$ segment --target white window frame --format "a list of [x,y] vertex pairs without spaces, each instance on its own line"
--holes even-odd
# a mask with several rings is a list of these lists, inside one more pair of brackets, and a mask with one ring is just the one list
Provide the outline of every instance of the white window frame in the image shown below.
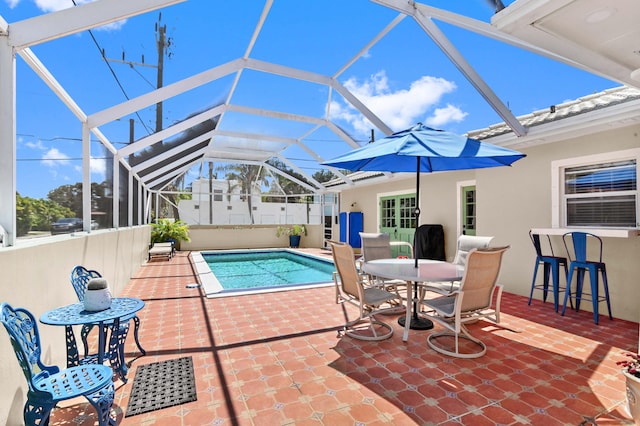
[[[552,228],[568,228],[566,221],[566,204],[564,201],[564,169],[572,167],[576,167],[606,163],[629,160],[636,160],[636,175],[640,166],[640,149],[636,148],[634,149],[616,151],[560,160],[552,161],[551,166],[551,188]],[[636,219],[640,218],[639,212],[640,198],[640,187],[636,187]],[[638,229],[638,222],[634,228],[624,228],[627,229]],[[596,226],[591,228],[598,229]]]

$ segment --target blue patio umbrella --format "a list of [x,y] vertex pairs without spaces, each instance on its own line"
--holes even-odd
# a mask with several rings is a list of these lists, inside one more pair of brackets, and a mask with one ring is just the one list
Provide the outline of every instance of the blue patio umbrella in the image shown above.
[[[420,122],[416,126],[396,133],[321,164],[353,171],[416,172],[416,190],[415,227],[419,226],[420,205],[419,201],[420,181],[420,172],[449,171],[507,166],[526,156],[520,152],[486,143],[460,135],[427,127]],[[421,325],[414,305],[414,316],[411,324],[411,328],[424,329],[432,328],[432,324]],[[418,267],[418,260],[416,255],[415,266]]]

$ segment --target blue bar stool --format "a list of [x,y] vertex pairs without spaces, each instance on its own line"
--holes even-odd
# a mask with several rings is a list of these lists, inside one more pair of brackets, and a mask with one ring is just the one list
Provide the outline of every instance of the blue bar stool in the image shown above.
[[[572,296],[569,290],[565,295],[563,310],[561,315],[565,315],[567,300],[574,297],[576,301],[576,311],[579,311],[581,299],[591,300],[593,305],[594,322],[598,325],[599,319],[599,314],[598,307],[600,302],[606,301],[609,317],[612,321],[612,318],[608,287],[608,282],[606,272],[606,266],[602,259],[603,246],[601,238],[593,234],[584,232],[570,232],[563,235],[563,241],[570,259],[569,274],[567,279],[568,287],[570,287],[575,269],[576,273],[576,291]],[[583,287],[585,272],[589,271],[591,290],[591,294],[583,294]],[[588,252],[596,252],[598,255],[598,260],[587,260]],[[603,296],[599,296],[599,274],[601,274],[604,292]],[[574,257],[571,256],[568,244],[569,237],[572,240]]]
[[[564,276],[566,281],[568,273],[568,267],[567,258],[563,257],[555,256],[550,238],[547,234],[548,245],[550,249],[551,255],[547,255],[543,254],[540,236],[529,231],[529,235],[536,252],[536,257],[530,295],[528,304],[531,305],[534,290],[539,289],[543,289],[543,301],[546,302],[549,289],[549,278],[551,275],[552,281],[552,288],[554,299],[554,307],[556,312],[558,312],[559,306],[559,294],[561,291],[559,280],[560,280],[560,266],[564,267]],[[543,283],[536,285],[537,272],[540,266],[543,266]]]

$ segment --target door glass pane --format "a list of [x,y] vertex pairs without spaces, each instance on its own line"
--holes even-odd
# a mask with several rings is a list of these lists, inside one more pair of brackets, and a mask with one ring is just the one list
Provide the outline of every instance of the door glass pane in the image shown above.
[[395,210],[396,200],[392,198],[386,199],[381,199],[381,228],[391,228],[395,227]]
[[475,186],[472,186],[463,188],[463,234],[468,235],[476,235],[476,193]]
[[415,217],[414,212],[416,204],[415,196],[409,196],[407,197],[400,197],[399,200],[399,213],[398,211],[400,221],[399,226],[401,228],[415,228]]

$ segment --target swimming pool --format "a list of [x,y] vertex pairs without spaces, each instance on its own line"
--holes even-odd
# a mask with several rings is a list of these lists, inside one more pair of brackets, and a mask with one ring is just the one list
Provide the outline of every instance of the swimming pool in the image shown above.
[[[272,291],[281,291],[304,287],[332,285],[332,277],[335,267],[332,261],[319,257],[284,249],[274,249],[270,250],[256,250],[203,252],[199,253],[201,260],[197,256],[193,256],[195,264],[208,297]],[[207,286],[204,281],[210,281]]]

